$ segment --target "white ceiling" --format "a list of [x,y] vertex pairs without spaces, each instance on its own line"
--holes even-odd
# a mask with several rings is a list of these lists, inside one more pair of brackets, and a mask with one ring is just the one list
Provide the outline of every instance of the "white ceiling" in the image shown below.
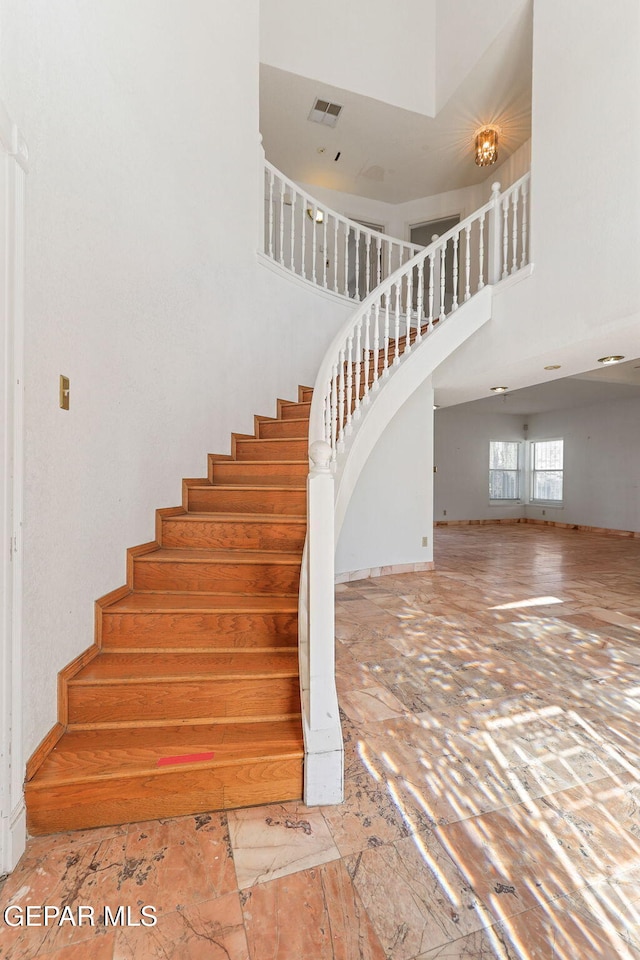
[[543,383],[502,394],[492,395],[460,406],[486,412],[528,415],[624,399],[640,398],[640,358],[630,361]]
[[[487,169],[475,166],[472,149],[474,131],[485,122],[500,125],[499,160],[504,160],[530,137],[531,124],[531,5],[523,0],[505,6],[504,0],[480,0],[473,4],[476,22],[472,19],[468,0],[448,0],[452,9],[454,4],[467,13],[467,26],[455,49],[458,55],[447,58],[447,47],[456,44],[455,17],[440,20],[438,56],[444,65],[436,76],[438,99],[450,97],[435,117],[394,106],[381,100],[263,63],[261,67],[261,129],[267,158],[293,180],[395,204],[479,183],[487,178]],[[344,106],[335,129],[310,122],[307,118],[316,96]],[[483,11],[500,3],[501,31],[481,34]],[[474,63],[461,62],[458,48],[472,36],[479,37],[474,52],[487,46]]]

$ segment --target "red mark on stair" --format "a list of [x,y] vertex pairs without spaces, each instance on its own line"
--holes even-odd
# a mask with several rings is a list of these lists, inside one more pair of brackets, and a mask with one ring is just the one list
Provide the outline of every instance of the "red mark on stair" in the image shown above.
[[159,758],[157,762],[158,766],[183,764],[211,760],[214,756],[214,752],[204,752],[202,753],[196,753]]

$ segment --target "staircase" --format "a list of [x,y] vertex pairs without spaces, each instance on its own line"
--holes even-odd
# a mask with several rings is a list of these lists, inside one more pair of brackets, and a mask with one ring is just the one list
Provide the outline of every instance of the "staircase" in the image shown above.
[[59,723],[29,762],[25,789],[29,833],[38,834],[300,798],[303,790],[303,751],[298,664],[298,589],[302,551],[306,534],[306,488],[309,411],[312,389],[299,388],[299,403],[278,401],[278,418],[255,417],[255,436],[233,435],[231,456],[209,455],[209,477],[183,481],[183,507],[158,510],[156,541],[129,550],[127,585],[97,602],[95,644],[59,675]]

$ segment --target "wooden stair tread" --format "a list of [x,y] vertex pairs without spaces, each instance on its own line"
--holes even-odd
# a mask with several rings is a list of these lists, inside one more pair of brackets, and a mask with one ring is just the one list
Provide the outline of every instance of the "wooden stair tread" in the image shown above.
[[301,515],[282,515],[251,513],[216,513],[201,511],[186,511],[169,518],[172,520],[201,522],[206,521],[219,522],[281,524],[300,524],[306,527],[307,519]]
[[[48,788],[54,783],[82,782],[98,779],[173,772],[177,770],[219,766],[223,764],[244,763],[254,758],[303,757],[302,721],[297,716],[278,720],[205,724],[171,725],[145,727],[129,726],[116,728],[67,731],[39,769],[36,778],[28,783],[28,789]],[[177,765],[158,765],[158,761],[164,758],[213,752],[215,756],[209,760]]]
[[298,665],[297,650],[278,652],[249,649],[223,653],[218,651],[172,652],[155,651],[148,653],[103,652],[83,668],[78,675],[68,681],[70,687],[89,683],[128,682],[141,682],[147,679],[154,682],[163,682],[202,679],[239,679],[289,677],[298,675]]
[[[306,490],[306,481],[296,484],[270,484],[267,488],[263,485],[253,484],[212,484],[208,480],[201,483],[191,485],[191,489],[211,489],[217,491],[229,490],[232,491],[243,491],[247,490],[264,492],[265,490],[272,491],[284,491],[289,492],[297,489],[302,490]],[[233,462],[244,463],[253,461],[230,461]],[[270,441],[258,441],[261,442],[272,442]],[[304,462],[302,461],[293,461],[296,462]]]
[[283,596],[245,596],[240,594],[146,593],[136,591],[131,593],[105,608],[104,613],[135,613],[142,612],[181,613],[185,612],[200,613],[298,613],[298,598]]
[[161,547],[158,549],[135,558],[135,563],[168,562],[197,563],[201,562],[235,564],[266,563],[299,565],[301,561],[301,554],[292,552],[255,550],[242,550],[230,548],[200,549],[177,547]]

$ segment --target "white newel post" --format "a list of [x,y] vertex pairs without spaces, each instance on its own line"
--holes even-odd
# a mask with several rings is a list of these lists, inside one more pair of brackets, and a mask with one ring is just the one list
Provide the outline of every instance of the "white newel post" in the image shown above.
[[326,728],[334,717],[332,699],[328,694],[335,689],[334,608],[335,575],[334,522],[334,480],[331,468],[332,451],[330,445],[323,441],[315,441],[310,446],[311,469],[308,478],[308,582],[310,694],[310,727],[315,730]]
[[311,465],[308,481],[308,523],[306,553],[306,626],[308,671],[307,706],[303,713],[303,724],[305,740],[304,799],[308,806],[342,803],[344,795],[344,754],[335,681],[334,596],[334,480],[332,470],[332,448],[327,442],[318,440],[311,443],[309,452]]
[[488,245],[489,249],[488,268],[488,283],[494,284],[500,281],[502,270],[502,243],[503,239],[502,220],[502,206],[500,200],[500,190],[501,186],[499,182],[494,182],[492,186],[492,208],[489,215],[489,232]]

